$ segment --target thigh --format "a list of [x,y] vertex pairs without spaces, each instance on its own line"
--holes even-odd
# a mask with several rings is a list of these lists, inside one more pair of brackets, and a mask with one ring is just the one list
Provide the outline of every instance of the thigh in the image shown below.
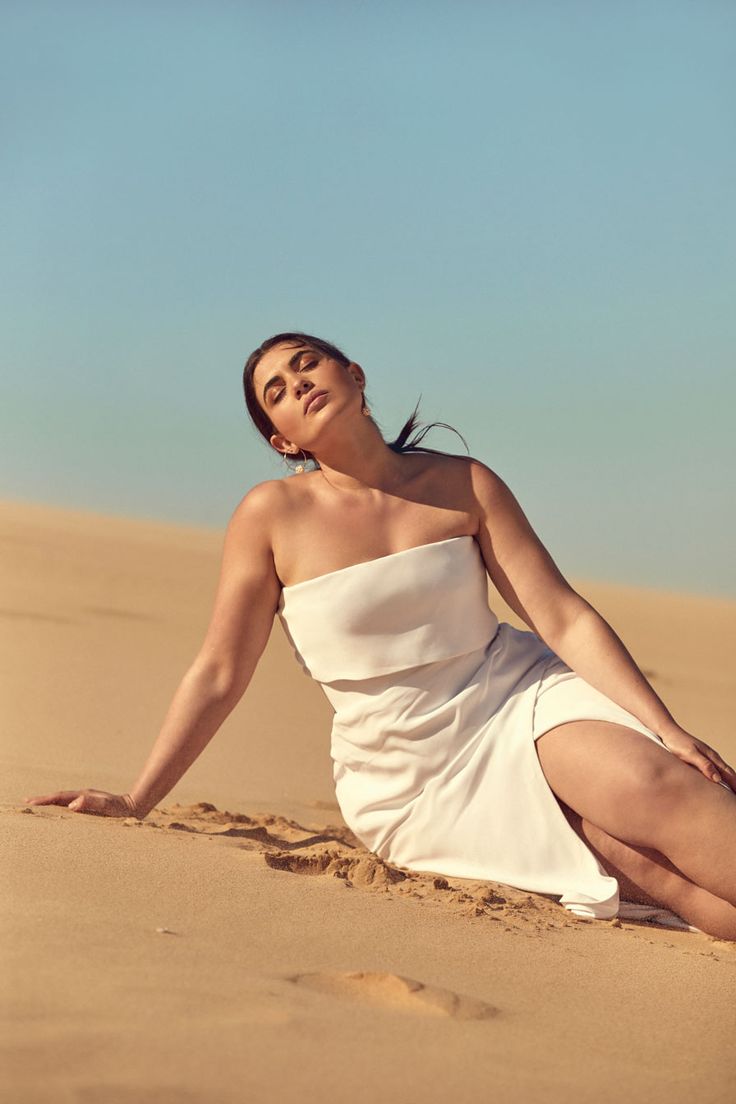
[[672,815],[672,804],[688,773],[695,769],[673,755],[663,746],[634,729],[607,721],[577,720],[550,729],[536,740],[537,753],[545,778],[556,797],[579,815],[618,839],[635,846],[657,847],[661,833],[657,830],[664,816]]
[[619,885],[620,900],[652,906],[663,907],[665,900],[671,901],[673,885],[672,876],[675,869],[665,856],[653,849],[634,847],[619,840],[582,817],[563,802],[559,803],[569,824],[594,855],[607,874],[616,878]]
[[736,907],[692,882],[658,850],[627,845],[581,817],[562,802],[562,810],[571,826],[593,853],[604,870],[619,881],[619,900],[668,909],[701,931],[720,939],[736,941]]

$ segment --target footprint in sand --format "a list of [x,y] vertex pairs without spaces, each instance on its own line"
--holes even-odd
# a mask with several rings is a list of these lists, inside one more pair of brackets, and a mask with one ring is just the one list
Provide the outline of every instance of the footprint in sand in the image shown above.
[[304,973],[291,976],[286,979],[291,983],[341,998],[346,998],[360,1004],[378,1006],[392,1010],[431,1017],[444,1016],[460,1020],[486,1020],[497,1016],[500,1010],[484,1001],[393,973],[360,971],[331,973],[327,972]]

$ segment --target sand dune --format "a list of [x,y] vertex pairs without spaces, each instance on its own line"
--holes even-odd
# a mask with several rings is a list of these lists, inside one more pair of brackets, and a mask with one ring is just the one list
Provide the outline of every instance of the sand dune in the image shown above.
[[[2,816],[4,847],[4,1100],[117,1102],[344,1101],[435,1101],[494,1093],[509,1101],[580,1099],[721,1102],[736,1093],[734,1069],[736,945],[643,922],[578,920],[550,898],[503,886],[401,870],[368,853],[344,824],[335,803],[328,752],[330,711],[320,691],[299,670],[278,627],[246,696],[188,775],[145,821],[95,818],[52,807],[23,807],[23,795],[88,785],[120,792],[132,785],[174,691],[204,632],[215,587],[222,533],[6,502],[0,515],[3,592],[0,609],[3,670]],[[681,724],[735,760],[736,602],[570,580],[612,623]],[[499,617],[519,624],[496,595],[491,597]]]

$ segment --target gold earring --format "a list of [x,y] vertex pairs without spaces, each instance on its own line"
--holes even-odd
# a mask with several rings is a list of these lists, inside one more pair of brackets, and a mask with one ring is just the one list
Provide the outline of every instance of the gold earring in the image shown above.
[[370,417],[371,413],[370,408],[366,405],[362,408],[362,412],[363,416]]
[[286,450],[286,452],[282,454],[283,460],[288,469],[289,466],[286,457],[287,453],[292,455],[298,452],[301,452],[304,459],[304,463],[301,462],[291,469],[295,474],[302,474],[305,470],[305,466],[307,459],[306,455],[303,449],[300,449],[296,446],[292,446]]
[[296,474],[302,474],[306,469],[307,456],[303,449],[298,450],[302,453],[303,458],[303,462],[301,462],[295,466],[294,470]]

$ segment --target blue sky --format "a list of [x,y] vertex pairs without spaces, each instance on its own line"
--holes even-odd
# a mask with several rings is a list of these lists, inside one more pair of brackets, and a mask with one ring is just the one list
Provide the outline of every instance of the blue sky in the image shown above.
[[[421,393],[423,416],[455,424],[476,454],[506,479],[565,575],[736,596],[733,427],[736,265],[736,5],[723,2],[386,2],[26,3],[2,4],[2,401],[2,495],[116,513],[222,526],[247,488],[282,471],[246,421],[239,378],[246,354],[272,332],[300,328],[337,342],[367,372],[370,404],[388,436],[394,435]],[[438,430],[433,444],[455,451],[458,441]]]

